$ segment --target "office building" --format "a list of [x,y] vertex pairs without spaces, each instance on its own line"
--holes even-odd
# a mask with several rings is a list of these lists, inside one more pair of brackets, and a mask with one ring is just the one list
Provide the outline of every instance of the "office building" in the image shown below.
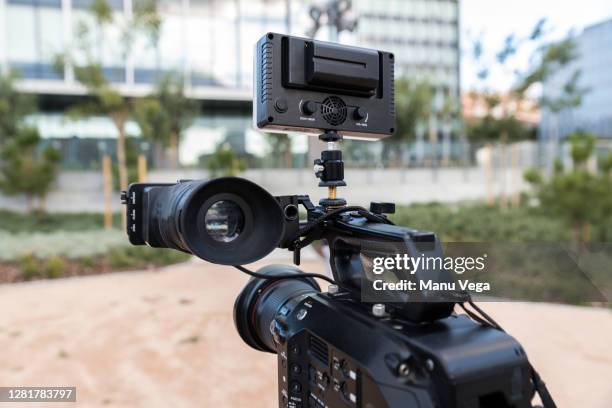
[[[158,9],[163,21],[158,41],[155,45],[143,34],[137,36],[131,51],[124,55],[120,46],[123,23],[130,18],[137,0],[106,0],[113,11],[115,23],[96,33],[99,38],[95,51],[106,76],[125,96],[140,97],[150,93],[161,72],[178,72],[184,76],[188,94],[202,102],[202,114],[189,130],[181,149],[181,162],[196,163],[198,155],[210,152],[227,134],[250,127],[250,110],[253,44],[260,36],[269,31],[304,35],[311,25],[309,11],[312,4],[323,4],[316,1],[276,0],[158,0]],[[73,122],[67,120],[62,110],[84,96],[84,89],[78,84],[70,67],[59,72],[54,65],[55,56],[68,50],[75,42],[79,24],[93,21],[89,11],[93,0],[0,0],[0,69],[17,69],[21,74],[19,89],[39,95],[41,113],[32,118],[45,138],[114,138],[116,133],[112,123],[102,117]],[[459,96],[458,2],[454,0],[353,0],[352,6],[359,18],[357,29],[351,33],[342,33],[339,41],[388,50],[395,53],[397,64],[396,73],[428,80],[442,92]],[[265,149],[261,142],[244,142],[245,149],[260,155]],[[129,123],[128,133],[137,135],[139,131],[135,124]],[[321,29],[316,38],[327,39],[327,29]],[[247,131],[245,138],[254,137],[253,132]]]
[[580,72],[578,86],[586,91],[579,106],[563,110],[559,112],[552,112],[547,109],[543,109],[540,125],[540,132],[542,140],[549,140],[558,136],[562,138],[577,130],[582,130],[593,133],[602,138],[612,138],[612,19],[587,27],[575,39],[577,45],[578,57],[558,72],[543,85],[543,93],[546,98],[555,99],[562,91],[563,87],[575,72]]

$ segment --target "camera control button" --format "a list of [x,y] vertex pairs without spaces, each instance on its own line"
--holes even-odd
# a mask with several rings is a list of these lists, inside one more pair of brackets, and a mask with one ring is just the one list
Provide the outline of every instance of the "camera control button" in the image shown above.
[[291,392],[294,393],[299,394],[302,390],[302,385],[297,381],[292,381],[290,385]]
[[307,101],[302,104],[302,113],[309,116],[313,114],[317,111],[317,106],[316,102],[312,101]]
[[276,98],[275,104],[274,106],[276,111],[280,113],[285,113],[288,109],[288,104],[286,100],[287,99],[281,98],[277,99]]
[[354,110],[353,115],[354,119],[357,120],[362,120],[366,118],[368,113],[366,109],[362,107],[358,107]]

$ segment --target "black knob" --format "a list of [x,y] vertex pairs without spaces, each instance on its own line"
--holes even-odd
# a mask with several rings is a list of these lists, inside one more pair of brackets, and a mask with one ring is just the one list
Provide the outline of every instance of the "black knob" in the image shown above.
[[357,107],[354,111],[353,116],[355,120],[362,120],[366,118],[367,116],[367,111],[365,108],[361,107]]
[[280,113],[283,113],[287,111],[288,109],[288,104],[286,100],[282,98],[275,100],[275,104],[274,106],[276,111]]
[[122,205],[123,204],[127,204],[127,191],[123,190],[120,195]]
[[292,393],[298,394],[302,391],[302,387],[300,383],[296,381],[292,381],[294,382],[291,382],[290,387]]
[[370,205],[370,210],[372,213],[379,214],[391,214],[395,213],[395,205],[394,203],[382,202],[371,202]]
[[302,104],[302,111],[304,114],[309,116],[313,114],[317,111],[317,106],[316,102],[312,101],[307,101]]

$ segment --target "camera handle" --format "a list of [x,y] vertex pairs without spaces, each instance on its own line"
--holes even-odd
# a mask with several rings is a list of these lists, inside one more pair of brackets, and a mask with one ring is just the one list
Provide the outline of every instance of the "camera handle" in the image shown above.
[[342,135],[333,130],[326,130],[323,134],[319,135],[319,139],[327,143],[327,149],[321,152],[321,158],[314,161],[314,168],[315,176],[320,179],[319,187],[327,187],[328,191],[328,197],[320,200],[319,203],[326,211],[344,207],[347,203],[345,199],[337,197],[337,187],[342,186],[346,186],[344,179],[344,164],[342,158],[342,152],[339,148],[339,143],[342,139]]

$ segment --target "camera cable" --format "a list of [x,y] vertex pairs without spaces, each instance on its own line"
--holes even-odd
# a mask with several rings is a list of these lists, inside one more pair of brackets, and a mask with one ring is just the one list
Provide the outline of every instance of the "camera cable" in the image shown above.
[[[330,219],[342,213],[351,211],[356,212],[370,220],[390,224],[394,224],[385,217],[374,214],[363,207],[359,206],[346,206],[328,212],[301,228],[294,240],[294,252],[307,245],[315,239],[313,232],[317,226]],[[321,274],[304,272],[297,274],[292,273],[275,275],[272,276],[255,272],[241,265],[233,265],[233,267],[250,276],[256,278],[270,280],[293,279],[299,279],[309,277],[320,279],[344,289],[344,287],[333,279],[328,276]],[[305,240],[300,240],[300,236],[306,236]]]
[[233,265],[235,268],[248,275],[255,278],[270,280],[295,279],[300,279],[308,277],[316,278],[327,281],[332,284],[340,286],[336,281],[329,277],[325,275],[317,273],[309,273],[305,272],[299,273],[292,273],[273,275],[267,275],[252,271],[241,265]]
[[294,254],[294,265],[300,265],[300,250],[321,237],[319,228],[321,224],[336,217],[345,212],[356,212],[363,217],[371,221],[393,225],[393,222],[384,216],[375,214],[360,206],[347,206],[332,210],[304,225],[291,240],[292,243],[290,247]]
[[[474,302],[471,298],[467,302],[459,304],[462,309],[473,319],[482,325],[494,328],[505,333],[506,331],[491,317],[478,306]],[[531,372],[532,381],[537,392],[543,404],[544,408],[556,408],[556,405],[545,383],[540,376],[531,363],[532,362],[528,362]],[[466,303],[470,305],[477,313],[467,308]]]

